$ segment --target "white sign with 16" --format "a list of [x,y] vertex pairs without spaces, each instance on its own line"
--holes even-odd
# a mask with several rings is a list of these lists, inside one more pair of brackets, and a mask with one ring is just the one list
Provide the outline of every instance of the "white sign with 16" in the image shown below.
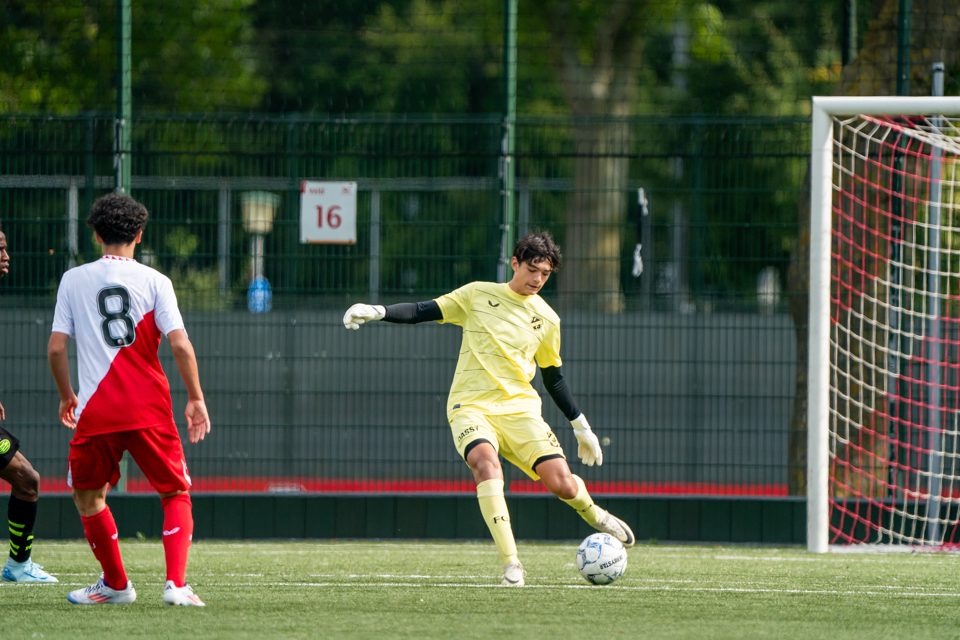
[[357,240],[356,222],[357,214],[357,182],[320,182],[304,181],[301,185],[300,242],[319,244],[355,244]]

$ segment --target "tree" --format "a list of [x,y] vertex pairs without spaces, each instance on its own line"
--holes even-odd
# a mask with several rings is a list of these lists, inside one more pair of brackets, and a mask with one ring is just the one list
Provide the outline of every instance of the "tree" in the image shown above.
[[[247,9],[253,0],[170,0],[162,2],[132,0],[132,91],[135,112],[197,112],[246,110],[257,106],[267,85],[250,50],[255,35]],[[88,110],[113,111],[115,107],[116,29],[116,5],[89,0],[7,0],[0,9],[0,22],[5,28],[0,34],[0,111],[32,113],[75,113]]]
[[500,42],[502,35],[502,5],[494,0],[467,2],[460,0],[395,0],[347,3],[334,0],[307,2],[300,0],[259,0],[254,7],[258,35],[258,56],[273,73],[265,107],[269,111],[284,111],[333,113],[487,113],[500,111]]
[[[789,493],[794,496],[806,494],[808,343],[810,228],[809,176],[799,205],[799,232],[791,254],[791,264],[788,276],[788,289],[792,292],[790,309],[794,324],[797,344],[797,362],[796,383],[789,438]],[[913,7],[911,41],[911,94],[917,96],[931,95],[931,63],[944,62],[947,69],[956,73],[960,55],[960,0],[914,0]],[[896,88],[898,0],[885,0],[878,4],[863,45],[855,61],[844,69],[833,93],[848,96],[896,95]]]
[[616,313],[623,311],[624,303],[620,282],[620,264],[622,253],[620,230],[626,217],[626,192],[631,144],[630,126],[606,119],[634,115],[636,104],[645,17],[656,1],[604,0],[574,3],[567,0],[555,0],[537,7],[537,17],[554,40],[547,53],[570,112],[577,120],[574,132],[574,191],[568,201],[564,247],[565,255],[571,266],[559,284],[566,303]]
[[[521,17],[521,52],[535,68],[541,54],[556,76],[567,112],[576,119],[573,148],[574,191],[567,203],[565,254],[572,264],[559,285],[568,302],[609,312],[622,311],[624,304],[620,284],[624,244],[619,234],[627,213],[626,196],[630,157],[637,154],[632,128],[623,118],[645,113],[701,113],[799,115],[808,112],[808,95],[829,86],[839,71],[825,62],[837,48],[825,26],[837,21],[831,1],[817,0],[799,5],[761,4],[731,0],[712,2],[645,0],[596,0],[592,2],[553,1],[537,5],[536,12]],[[552,92],[540,86],[539,105]],[[538,42],[530,43],[530,34],[543,34]]]

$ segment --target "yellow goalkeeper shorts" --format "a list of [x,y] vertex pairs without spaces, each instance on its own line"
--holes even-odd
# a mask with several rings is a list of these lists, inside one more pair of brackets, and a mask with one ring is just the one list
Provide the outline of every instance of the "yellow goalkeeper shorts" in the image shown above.
[[490,415],[465,409],[454,413],[449,419],[453,438],[459,454],[465,459],[471,444],[481,440],[489,442],[504,458],[523,471],[534,480],[540,479],[533,469],[539,461],[554,458],[565,458],[563,451],[550,427],[538,413],[529,412],[503,415]]

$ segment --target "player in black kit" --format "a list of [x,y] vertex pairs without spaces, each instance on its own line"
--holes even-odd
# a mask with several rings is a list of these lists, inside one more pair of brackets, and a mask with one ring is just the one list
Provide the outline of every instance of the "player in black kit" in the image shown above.
[[[36,518],[40,476],[30,463],[19,451],[19,440],[0,425],[0,479],[10,483],[12,488],[8,509],[8,526],[10,538],[9,556],[0,574],[0,582],[46,583],[57,583],[58,579],[44,571],[42,567],[31,560],[33,529]],[[0,279],[9,272],[10,261],[6,237],[0,224]],[[0,421],[5,420],[5,410],[0,403]]]

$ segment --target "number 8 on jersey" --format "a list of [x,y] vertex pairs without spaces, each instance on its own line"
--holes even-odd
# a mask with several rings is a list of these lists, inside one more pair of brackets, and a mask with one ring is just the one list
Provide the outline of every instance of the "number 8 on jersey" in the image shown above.
[[[99,313],[104,319],[100,326],[102,335],[106,344],[111,347],[127,347],[134,343],[136,336],[136,326],[129,314],[130,308],[130,296],[126,288],[122,286],[115,286],[102,289],[98,295],[97,301]],[[120,310],[113,310],[109,307],[115,307],[119,298]]]

